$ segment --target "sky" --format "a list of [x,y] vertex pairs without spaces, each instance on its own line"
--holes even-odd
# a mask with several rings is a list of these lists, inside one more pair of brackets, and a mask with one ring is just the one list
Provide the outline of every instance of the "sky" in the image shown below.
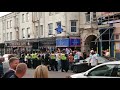
[[0,17],[6,15],[7,14],[12,12],[0,12]]

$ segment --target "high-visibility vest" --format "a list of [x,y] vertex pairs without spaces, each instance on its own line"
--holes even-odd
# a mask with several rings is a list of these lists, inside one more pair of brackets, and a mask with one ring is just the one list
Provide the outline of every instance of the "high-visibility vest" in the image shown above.
[[29,59],[32,57],[28,55],[27,56],[26,54],[26,58]]
[[37,55],[35,54],[30,55],[32,56],[32,59],[36,59],[37,57]]
[[66,58],[65,54],[61,54],[61,60],[67,60],[67,56]]
[[51,54],[50,57],[52,59],[56,59],[56,55],[55,54]]

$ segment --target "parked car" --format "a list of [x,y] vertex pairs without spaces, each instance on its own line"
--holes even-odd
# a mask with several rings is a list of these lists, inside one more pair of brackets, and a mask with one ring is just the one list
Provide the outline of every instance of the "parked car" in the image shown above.
[[[88,66],[88,63],[90,59],[90,57],[86,58],[85,60],[81,60],[77,63],[74,63],[72,67],[73,72],[75,73],[79,73],[84,72],[91,68],[92,67]],[[98,64],[99,64],[112,61],[118,61],[118,59],[111,57],[108,58],[110,59],[103,58],[105,57],[98,56]]]
[[74,74],[66,77],[71,78],[120,78],[120,61],[110,61],[112,62],[108,62],[101,64],[100,64],[86,71],[81,73],[75,74]]
[[9,58],[12,56],[16,56],[16,54],[5,54],[3,55],[4,59],[3,66],[3,71],[4,73],[9,70]]

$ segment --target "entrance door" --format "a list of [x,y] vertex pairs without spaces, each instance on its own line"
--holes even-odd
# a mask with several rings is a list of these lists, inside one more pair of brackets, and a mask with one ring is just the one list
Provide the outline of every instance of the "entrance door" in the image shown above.
[[97,43],[95,43],[95,39],[98,38],[94,35],[91,35],[87,37],[85,41],[85,51],[89,53],[91,49],[95,50],[96,52],[97,48]]

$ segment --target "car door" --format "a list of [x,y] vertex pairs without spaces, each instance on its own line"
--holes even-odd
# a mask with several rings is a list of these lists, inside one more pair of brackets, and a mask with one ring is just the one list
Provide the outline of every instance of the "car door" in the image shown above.
[[116,77],[119,77],[120,79],[120,65],[117,65],[116,73]]
[[[94,70],[89,71],[87,75],[88,78],[110,78],[115,76],[115,72],[114,71],[115,71],[117,65],[115,64],[106,64],[108,65],[103,65],[93,69]],[[112,73],[114,72],[114,74]]]

